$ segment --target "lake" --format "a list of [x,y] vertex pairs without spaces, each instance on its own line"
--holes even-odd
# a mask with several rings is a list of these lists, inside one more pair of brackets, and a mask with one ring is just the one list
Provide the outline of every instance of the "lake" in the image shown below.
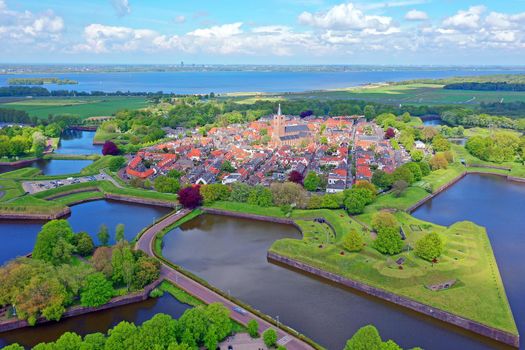
[[215,286],[275,318],[279,315],[279,320],[313,339],[329,349],[342,349],[345,343],[359,328],[368,324],[376,325],[384,339],[393,339],[405,348],[420,346],[425,349],[492,349],[500,345],[440,322],[368,296],[268,262],[266,258],[267,250],[274,241],[281,238],[300,238],[298,230],[291,226],[221,216],[203,215],[166,234],[162,253],[169,259],[210,282]]
[[76,80],[80,83],[73,85],[44,85],[48,90],[102,91],[107,92],[123,91],[140,92],[155,92],[159,91],[183,94],[206,94],[212,92],[218,93],[237,92],[297,92],[311,90],[342,88],[372,83],[406,80],[424,78],[442,78],[454,76],[468,76],[492,74],[509,74],[524,73],[524,70],[513,70],[481,69],[477,68],[439,69],[434,70],[413,68],[412,70],[406,68],[386,70],[370,67],[360,71],[332,72],[233,71],[187,72],[152,72],[90,73],[20,74],[0,75],[0,85],[7,85],[7,79],[14,78],[54,77]]
[[[96,235],[101,224],[107,224],[114,243],[115,228],[117,224],[122,223],[125,225],[125,235],[126,239],[131,240],[145,227],[152,223],[156,219],[162,217],[171,210],[167,208],[148,206],[130,203],[126,203],[106,200],[99,200],[76,205],[71,208],[71,215],[67,219],[75,232],[84,231],[90,233],[97,245],[98,241]],[[0,265],[18,256],[27,254],[32,251],[38,233],[45,221],[28,221],[0,220],[0,241],[3,245],[0,249]]]
[[525,207],[525,184],[508,181],[504,178],[492,175],[476,175],[472,174],[467,176],[450,188],[432,199],[416,210],[413,214],[417,218],[443,225],[449,225],[458,221],[469,220],[486,227],[504,283],[508,298],[521,336],[525,335],[525,266],[523,262],[525,247],[525,217],[522,212]]

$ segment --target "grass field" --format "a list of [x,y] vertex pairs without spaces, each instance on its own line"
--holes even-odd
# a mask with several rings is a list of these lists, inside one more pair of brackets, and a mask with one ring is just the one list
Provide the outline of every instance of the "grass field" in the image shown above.
[[147,102],[145,97],[125,96],[105,96],[103,97],[83,97],[61,98],[38,98],[0,104],[0,108],[7,108],[27,111],[30,116],[35,116],[41,118],[47,118],[48,115],[73,115],[85,118],[96,116],[109,116],[122,109],[139,109],[147,106]]
[[439,104],[476,105],[482,102],[503,102],[521,101],[525,102],[525,92],[501,91],[477,91],[455,90],[444,90],[441,85],[431,84],[411,83],[413,84],[393,85],[385,85],[344,89],[338,90],[305,92],[289,94],[284,95],[289,99],[310,99],[314,98],[335,100],[336,99],[346,100],[350,99],[392,104],[421,104],[432,105]]

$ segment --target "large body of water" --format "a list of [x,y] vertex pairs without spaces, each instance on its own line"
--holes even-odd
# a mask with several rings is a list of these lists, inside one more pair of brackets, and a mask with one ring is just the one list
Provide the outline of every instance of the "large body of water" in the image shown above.
[[67,129],[62,133],[60,143],[58,148],[54,153],[63,154],[88,155],[93,154],[101,154],[102,149],[102,145],[93,145],[93,141],[96,131],[84,131]]
[[427,202],[412,214],[417,218],[443,225],[449,225],[458,221],[468,220],[486,227],[496,258],[510,304],[521,336],[525,336],[525,265],[523,261],[523,253],[525,249],[525,216],[523,215],[525,206],[525,185],[508,181],[504,178],[493,175],[468,175],[449,189]]
[[298,230],[290,226],[220,216],[204,215],[177,228],[165,236],[163,252],[167,258],[205,279],[216,286],[267,314],[275,317],[279,316],[280,321],[305,334],[329,349],[342,349],[347,339],[363,325],[374,324],[385,339],[393,339],[405,348],[420,346],[426,350],[439,349],[491,349],[499,345],[466,332],[396,306],[335,285],[268,262],[266,258],[267,250],[275,240],[286,237],[300,238]]
[[[71,207],[71,214],[68,220],[75,232],[85,231],[94,237],[95,244],[99,242],[96,236],[101,224],[107,224],[113,241],[116,227],[119,223],[125,224],[125,237],[129,240],[133,239],[137,233],[157,219],[168,213],[170,209],[166,208],[149,206],[105,200],[100,200],[81,204]],[[2,242],[0,250],[0,265],[13,258],[27,254],[32,251],[38,233],[45,222],[41,221],[22,221],[0,220],[0,242]]]
[[103,91],[108,92],[122,91],[143,92],[155,92],[159,91],[186,94],[192,94],[197,93],[204,94],[212,92],[219,93],[247,91],[252,92],[295,92],[311,90],[342,88],[380,82],[397,81],[424,78],[442,78],[454,76],[471,76],[476,75],[525,73],[525,71],[470,69],[454,69],[432,70],[423,69],[377,70],[371,68],[367,70],[346,72],[287,72],[223,71],[201,72],[140,72],[118,73],[69,73],[0,75],[0,85],[7,85],[7,80],[11,78],[52,77],[71,79],[80,82],[75,85],[44,85],[51,90]]

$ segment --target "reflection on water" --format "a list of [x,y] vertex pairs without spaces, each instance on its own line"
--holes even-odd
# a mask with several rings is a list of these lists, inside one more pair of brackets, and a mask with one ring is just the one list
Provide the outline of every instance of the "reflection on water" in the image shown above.
[[174,318],[179,318],[190,306],[181,303],[166,293],[165,295],[157,299],[149,299],[145,301],[75,317],[67,318],[59,322],[52,322],[34,327],[28,327],[3,333],[0,333],[0,347],[16,342],[26,347],[31,347],[41,342],[48,342],[56,340],[64,333],[69,331],[73,331],[81,335],[97,332],[106,333],[108,329],[123,321],[133,322],[136,324],[141,324],[158,313],[164,313],[170,315]]
[[[114,234],[116,225],[122,222],[125,226],[125,235],[126,239],[131,240],[145,227],[150,224],[157,218],[159,218],[168,213],[170,209],[166,208],[141,205],[104,200],[99,200],[76,205],[71,208],[71,215],[68,219],[72,227],[75,232],[83,231],[87,232],[98,242],[96,235],[101,224],[107,224],[113,241],[114,241]],[[0,250],[0,264],[18,256],[24,255],[32,251],[36,238],[37,234],[45,222],[26,221],[0,220],[0,240],[2,243]]]
[[202,215],[165,235],[163,252],[166,257],[207,280],[212,284],[271,316],[279,316],[280,321],[305,334],[329,349],[342,349],[347,339],[363,325],[374,324],[385,339],[393,339],[405,348],[420,346],[426,349],[493,349],[495,344],[472,334],[393,305],[334,285],[266,261],[267,250],[274,241],[283,237],[300,238],[297,230],[290,226],[220,216]]
[[62,134],[59,146],[55,153],[62,154],[79,154],[83,155],[90,154],[101,154],[102,145],[93,145],[93,139],[96,131],[85,131],[66,129]]

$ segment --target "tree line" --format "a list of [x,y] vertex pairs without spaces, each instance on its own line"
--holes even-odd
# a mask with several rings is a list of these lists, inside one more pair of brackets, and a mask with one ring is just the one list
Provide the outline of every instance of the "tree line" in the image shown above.
[[444,89],[453,90],[464,90],[487,91],[525,91],[525,83],[518,83],[496,82],[462,82],[460,83],[454,83],[443,86]]

